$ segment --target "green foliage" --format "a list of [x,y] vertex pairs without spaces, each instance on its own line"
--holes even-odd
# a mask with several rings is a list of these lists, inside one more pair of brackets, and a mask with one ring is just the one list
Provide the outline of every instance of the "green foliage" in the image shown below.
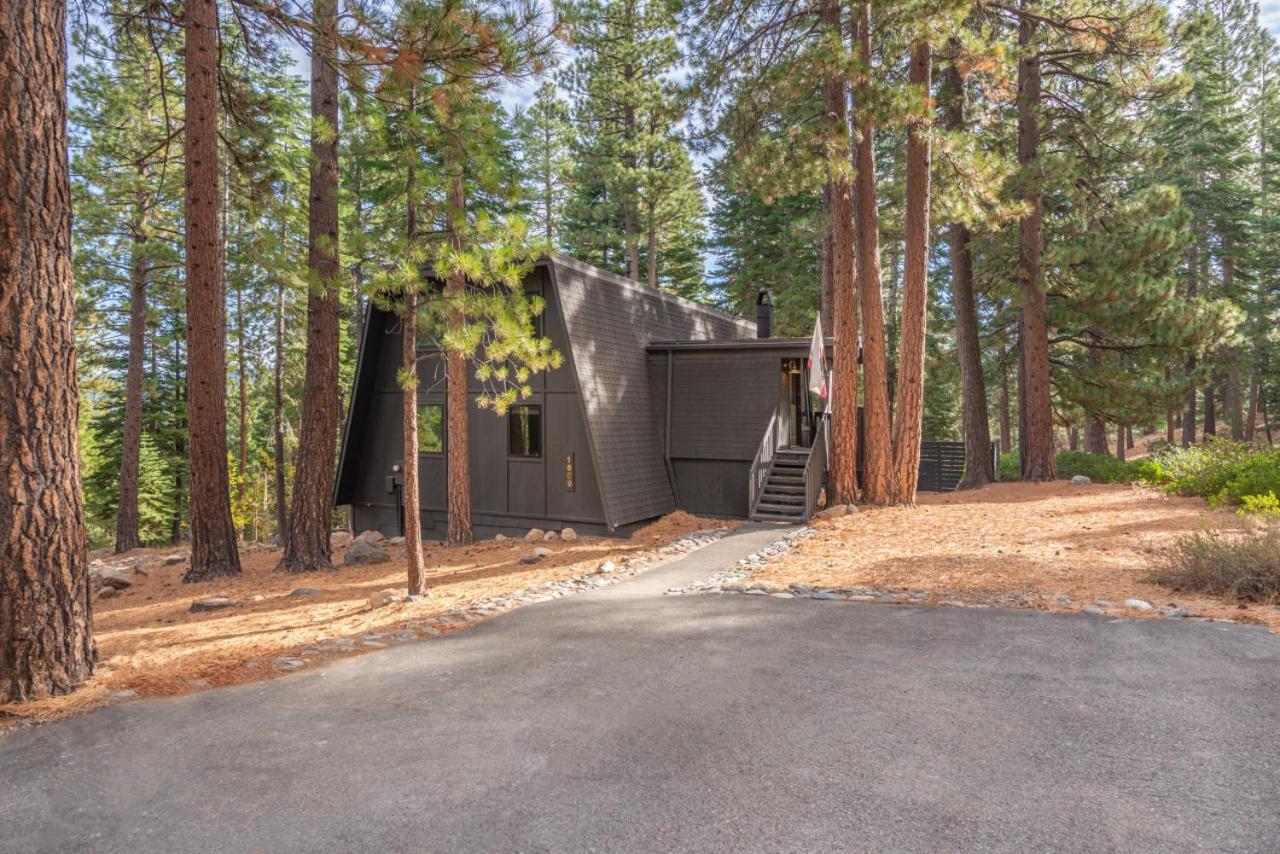
[[1061,478],[1068,479],[1077,475],[1083,475],[1098,483],[1119,483],[1128,482],[1131,478],[1131,472],[1126,463],[1110,455],[1089,453],[1074,451],[1062,451],[1057,456],[1058,473]]
[[1017,480],[1021,477],[1019,453],[1015,451],[1001,452],[999,463],[999,474],[1001,480]]
[[1236,513],[1242,516],[1255,516],[1280,517],[1280,501],[1275,492],[1269,492],[1265,494],[1256,494],[1244,496],[1241,502],[1241,506]]

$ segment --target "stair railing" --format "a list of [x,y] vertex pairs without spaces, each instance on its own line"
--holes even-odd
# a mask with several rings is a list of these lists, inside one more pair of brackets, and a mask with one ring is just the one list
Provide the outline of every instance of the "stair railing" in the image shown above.
[[778,448],[777,434],[780,420],[776,407],[771,416],[763,436],[755,454],[750,471],[749,486],[749,518],[755,515]]
[[827,470],[827,453],[826,442],[827,418],[824,416],[819,418],[809,456],[806,461],[804,472],[805,494],[804,519],[808,520],[816,512],[820,493],[823,487]]

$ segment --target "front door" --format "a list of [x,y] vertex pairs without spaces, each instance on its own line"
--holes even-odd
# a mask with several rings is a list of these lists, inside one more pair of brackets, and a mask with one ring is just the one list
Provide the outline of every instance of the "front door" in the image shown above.
[[816,427],[815,414],[808,386],[807,368],[803,358],[782,359],[782,370],[780,394],[781,436],[784,445],[794,447],[811,447]]

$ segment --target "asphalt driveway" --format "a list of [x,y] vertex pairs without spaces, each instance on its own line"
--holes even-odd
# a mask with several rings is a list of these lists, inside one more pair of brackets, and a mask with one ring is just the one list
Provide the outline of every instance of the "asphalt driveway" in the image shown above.
[[270,682],[115,707],[0,741],[0,851],[197,851],[960,850],[1280,850],[1280,639],[1244,626],[1004,611],[869,605],[737,595],[663,597],[664,587],[715,570],[775,535],[751,528],[679,563],[616,587],[525,608],[456,635],[419,642]]

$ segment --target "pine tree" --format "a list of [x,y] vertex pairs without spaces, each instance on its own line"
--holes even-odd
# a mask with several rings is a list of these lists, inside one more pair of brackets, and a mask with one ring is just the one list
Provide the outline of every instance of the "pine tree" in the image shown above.
[[573,166],[571,151],[572,142],[569,106],[558,94],[553,83],[546,81],[539,87],[529,108],[513,117],[525,197],[529,203],[531,232],[540,234],[549,252],[561,247],[560,237]]

